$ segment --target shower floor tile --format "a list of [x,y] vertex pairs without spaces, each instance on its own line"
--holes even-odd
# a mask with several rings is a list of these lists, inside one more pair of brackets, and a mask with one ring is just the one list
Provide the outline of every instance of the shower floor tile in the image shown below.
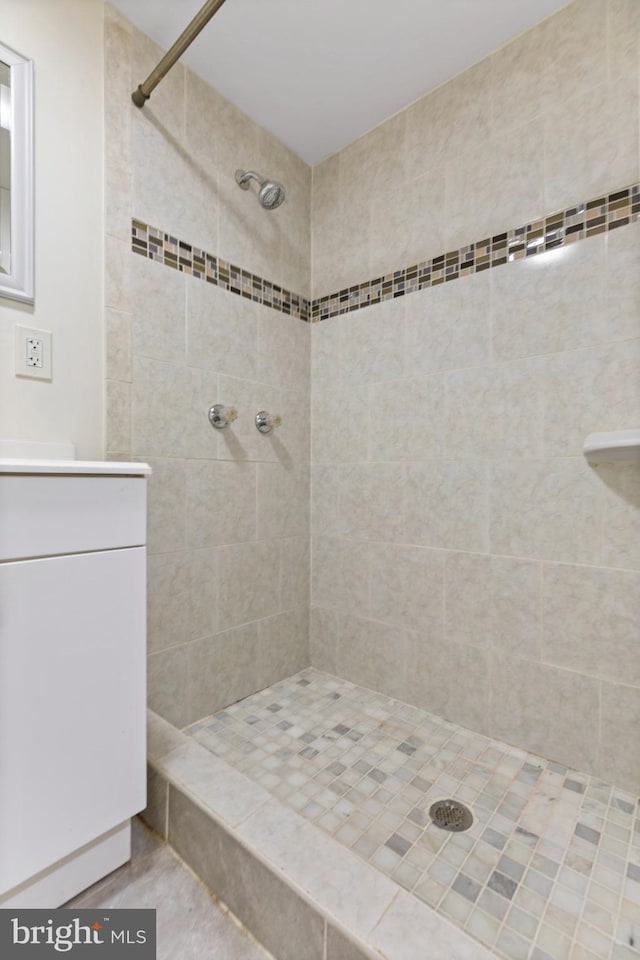
[[[460,727],[414,707],[309,668],[185,729],[186,733],[419,898],[506,960],[640,960],[640,812],[636,797],[599,780]],[[433,801],[452,797],[470,807],[475,821],[466,832],[446,833],[431,822],[427,813]]]

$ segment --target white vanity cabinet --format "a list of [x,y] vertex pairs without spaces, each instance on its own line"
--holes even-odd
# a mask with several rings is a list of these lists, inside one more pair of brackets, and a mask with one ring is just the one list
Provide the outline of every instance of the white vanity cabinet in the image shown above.
[[151,472],[145,464],[0,459],[0,907],[57,907],[130,858],[130,817],[145,807],[146,475]]

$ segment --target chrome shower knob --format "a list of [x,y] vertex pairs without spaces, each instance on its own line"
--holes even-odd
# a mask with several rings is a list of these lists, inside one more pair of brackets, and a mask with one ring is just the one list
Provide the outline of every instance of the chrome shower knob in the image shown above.
[[221,404],[216,404],[211,406],[208,412],[208,418],[211,425],[217,429],[223,429],[237,419],[237,410],[232,407],[227,407]]
[[273,415],[263,410],[258,412],[255,418],[255,423],[258,430],[264,434],[269,434],[274,428],[282,424],[282,418],[278,415]]

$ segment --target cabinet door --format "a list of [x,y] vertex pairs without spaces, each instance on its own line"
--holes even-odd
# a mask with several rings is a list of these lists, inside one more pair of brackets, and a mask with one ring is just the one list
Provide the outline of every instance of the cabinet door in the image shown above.
[[0,892],[7,891],[143,809],[145,802],[145,547],[0,564]]

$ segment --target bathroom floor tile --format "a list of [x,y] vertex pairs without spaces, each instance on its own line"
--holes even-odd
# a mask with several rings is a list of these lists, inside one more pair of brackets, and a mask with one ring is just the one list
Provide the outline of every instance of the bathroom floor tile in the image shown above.
[[134,829],[138,837],[131,862],[66,905],[80,909],[153,908],[157,910],[157,960],[172,960],[178,956],[182,960],[270,960],[270,956],[224,911],[213,900],[205,888],[186,868],[167,845],[157,845],[157,838],[134,819]]
[[[190,726],[185,732],[398,883],[505,958],[546,954],[555,936],[560,953],[578,957],[585,946],[576,939],[580,913],[588,918],[595,880],[612,917],[607,935],[611,950],[622,948],[613,931],[633,926],[616,923],[621,909],[623,883],[634,884],[640,858],[640,825],[637,798],[592,777],[463,728],[407,704],[309,668]],[[456,834],[440,830],[428,817],[431,804],[446,797],[462,801],[472,810],[474,822],[468,830]],[[603,901],[593,919],[606,909]]]

